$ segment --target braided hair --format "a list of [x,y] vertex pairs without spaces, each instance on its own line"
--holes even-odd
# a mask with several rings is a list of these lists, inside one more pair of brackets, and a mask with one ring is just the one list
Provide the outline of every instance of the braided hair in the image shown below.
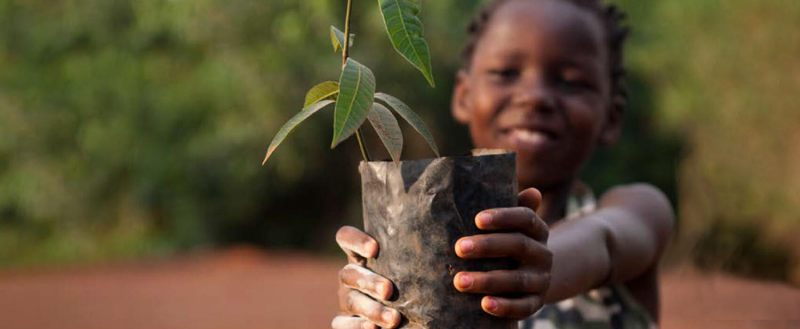
[[[602,24],[609,52],[609,77],[611,81],[612,93],[612,105],[620,111],[624,110],[627,104],[628,96],[625,80],[626,71],[624,65],[624,44],[630,32],[630,28],[623,23],[627,15],[617,6],[605,4],[603,0],[560,0],[566,1],[589,11],[597,16]],[[478,43],[485,31],[494,13],[504,4],[512,0],[492,0],[484,6],[472,20],[467,28],[468,38],[466,46],[462,52],[462,60],[465,66],[469,67],[471,61]]]

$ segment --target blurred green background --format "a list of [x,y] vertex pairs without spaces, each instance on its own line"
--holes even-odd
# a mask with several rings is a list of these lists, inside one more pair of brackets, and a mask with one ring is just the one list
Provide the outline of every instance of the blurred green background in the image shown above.
[[[331,113],[323,114],[303,125],[281,148],[267,167],[259,166],[268,141],[301,104],[306,89],[318,82],[337,79],[340,60],[329,46],[328,26],[342,24],[344,1],[325,0],[0,0],[0,266],[31,266],[148,257],[248,243],[274,249],[304,249],[334,253],[333,233],[340,225],[360,223],[360,197],[357,171],[358,151],[352,140],[329,152]],[[800,282],[800,170],[800,63],[800,2],[780,0],[679,0],[653,2],[617,1],[630,15],[635,34],[626,49],[633,103],[627,114],[624,141],[599,153],[586,170],[585,179],[598,190],[623,182],[648,181],[669,193],[680,214],[679,233],[670,252],[670,259],[753,276]],[[356,2],[353,29],[357,35],[352,55],[375,70],[379,89],[404,99],[431,123],[444,154],[462,154],[470,148],[465,130],[450,119],[449,99],[466,23],[480,1],[437,0],[423,2],[427,38],[431,44],[438,87],[433,89],[390,48],[373,0]],[[409,131],[405,158],[430,157],[424,142]],[[372,135],[374,153],[381,153]]]

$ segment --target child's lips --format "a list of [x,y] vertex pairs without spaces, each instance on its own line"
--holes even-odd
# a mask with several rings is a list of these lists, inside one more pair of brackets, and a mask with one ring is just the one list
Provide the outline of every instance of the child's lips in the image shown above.
[[553,135],[547,132],[541,130],[520,128],[514,128],[506,131],[502,134],[506,137],[508,143],[517,150],[522,151],[528,151],[535,152],[547,149],[555,143],[555,139]]

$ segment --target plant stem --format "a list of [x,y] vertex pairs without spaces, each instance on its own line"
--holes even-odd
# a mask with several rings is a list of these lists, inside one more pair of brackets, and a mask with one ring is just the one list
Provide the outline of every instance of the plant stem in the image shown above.
[[[344,68],[345,65],[349,56],[350,40],[350,23],[352,8],[352,0],[347,0],[347,4],[345,18],[344,43],[342,46],[342,67]],[[360,127],[356,132],[356,138],[364,161],[370,161],[370,156],[365,144],[363,136]]]
[[345,65],[349,56],[350,34],[350,24],[352,8],[352,0],[347,0],[347,4],[345,18],[344,43],[342,46],[343,51],[342,52],[342,65]]

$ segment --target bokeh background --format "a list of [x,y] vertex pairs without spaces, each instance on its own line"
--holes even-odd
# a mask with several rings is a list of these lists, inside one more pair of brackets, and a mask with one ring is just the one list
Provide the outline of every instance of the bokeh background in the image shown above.
[[[300,250],[325,257],[337,257],[333,234],[340,225],[360,223],[360,191],[357,172],[358,149],[352,141],[330,152],[331,112],[314,117],[289,138],[266,167],[259,166],[269,139],[301,105],[305,91],[317,82],[338,79],[340,59],[329,46],[329,25],[341,26],[345,2],[331,0],[0,0],[0,269],[46,268],[149,259],[249,245],[273,251]],[[599,153],[585,171],[584,179],[599,191],[618,183],[641,181],[653,183],[667,192],[679,213],[679,230],[666,262],[800,285],[800,132],[800,2],[784,0],[688,0],[654,1],[616,0],[629,14],[634,33],[627,49],[631,102],[622,143]],[[373,1],[356,1],[353,28],[356,35],[352,56],[374,69],[379,89],[404,99],[428,121],[444,154],[462,154],[470,148],[466,132],[450,118],[449,99],[467,22],[480,0],[437,0],[423,2],[426,31],[431,47],[438,87],[433,89],[391,49]],[[405,158],[431,157],[423,141],[409,130]],[[373,154],[382,152],[371,135]]]

